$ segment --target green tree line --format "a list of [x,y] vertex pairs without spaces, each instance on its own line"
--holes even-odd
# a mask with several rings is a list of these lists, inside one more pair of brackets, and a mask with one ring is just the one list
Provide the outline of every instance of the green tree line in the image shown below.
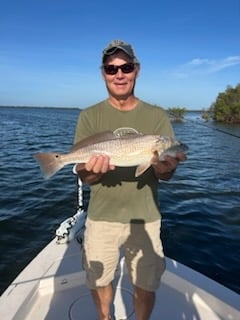
[[[216,100],[211,106],[209,110],[212,119],[216,121],[227,123],[240,123],[240,84],[239,84],[235,87],[227,86],[225,92],[220,92],[217,97]],[[205,116],[206,118],[206,113]]]
[[174,121],[181,122],[184,118],[185,112],[186,114],[186,109],[183,107],[173,107],[168,109],[168,113],[170,117],[171,120]]

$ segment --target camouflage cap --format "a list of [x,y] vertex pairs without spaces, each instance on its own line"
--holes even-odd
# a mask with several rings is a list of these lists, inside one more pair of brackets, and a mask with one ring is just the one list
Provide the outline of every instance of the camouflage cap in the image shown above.
[[121,50],[127,54],[133,61],[133,63],[135,63],[139,64],[139,62],[137,58],[131,45],[121,40],[112,40],[108,45],[103,51],[102,54],[102,62],[103,64],[107,56],[111,56],[113,54],[118,50]]

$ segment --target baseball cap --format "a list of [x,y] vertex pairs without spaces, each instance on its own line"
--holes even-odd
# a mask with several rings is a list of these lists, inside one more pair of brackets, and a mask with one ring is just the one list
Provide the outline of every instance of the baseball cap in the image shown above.
[[121,40],[112,40],[103,51],[102,54],[102,62],[104,63],[105,60],[107,56],[111,56],[113,54],[118,50],[121,50],[127,54],[133,61],[133,63],[135,63],[139,64],[139,62],[137,58],[131,45],[128,43]]

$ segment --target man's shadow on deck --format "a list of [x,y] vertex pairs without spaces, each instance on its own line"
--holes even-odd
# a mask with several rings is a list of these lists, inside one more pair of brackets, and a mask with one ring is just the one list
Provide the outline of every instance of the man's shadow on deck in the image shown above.
[[[124,254],[128,262],[127,267],[129,271],[129,277],[131,274],[131,269],[135,267],[135,279],[131,279],[135,284],[141,288],[142,283],[151,288],[154,284],[152,284],[156,282],[155,278],[155,274],[159,274],[158,280],[160,281],[161,274],[165,271],[165,261],[162,249],[160,247],[161,255],[157,254],[153,246],[152,241],[149,236],[145,228],[145,221],[141,219],[134,219],[130,221],[130,234],[126,242],[123,247],[124,249]],[[160,228],[159,230],[159,239],[160,237]],[[136,257],[140,254],[140,258]]]

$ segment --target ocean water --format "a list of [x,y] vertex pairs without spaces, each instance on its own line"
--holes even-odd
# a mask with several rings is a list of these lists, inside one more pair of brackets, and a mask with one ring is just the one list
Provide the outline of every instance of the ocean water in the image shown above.
[[[163,219],[162,230],[162,239],[166,255],[177,260],[210,277],[240,294],[240,158],[240,126],[209,123],[204,123],[199,117],[198,113],[191,112],[187,114],[183,123],[173,123],[177,138],[189,146],[188,160],[179,166],[171,181],[159,183],[159,203]],[[76,177],[72,173],[70,165],[65,168],[50,180],[44,180],[37,163],[32,156],[35,152],[44,151],[52,151],[67,152],[72,144],[77,119],[80,111],[76,109],[44,108],[8,108],[0,107],[0,256],[0,294],[17,275],[48,242],[54,237],[56,228],[64,219],[76,213],[77,197]],[[87,204],[88,191],[84,202]]]

